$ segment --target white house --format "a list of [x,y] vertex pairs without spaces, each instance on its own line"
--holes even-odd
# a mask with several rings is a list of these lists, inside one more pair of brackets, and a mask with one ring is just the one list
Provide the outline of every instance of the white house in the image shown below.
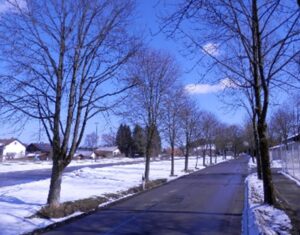
[[26,148],[27,147],[18,140],[13,138],[9,139],[0,139],[0,158],[5,159],[14,159],[21,158],[25,156]]
[[88,150],[84,150],[80,149],[76,151],[74,155],[74,158],[81,159],[95,159],[96,155],[93,151]]
[[96,156],[107,157],[117,156],[121,154],[121,153],[117,146],[113,146],[109,147],[100,147],[95,150],[95,152]]

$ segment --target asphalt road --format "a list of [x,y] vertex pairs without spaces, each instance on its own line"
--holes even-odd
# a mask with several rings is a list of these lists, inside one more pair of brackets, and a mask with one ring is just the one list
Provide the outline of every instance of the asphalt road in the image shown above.
[[[2,173],[0,173],[0,187],[9,186],[26,183],[46,179],[51,177],[51,168],[49,169],[43,169],[33,170],[21,171]],[[66,172],[70,172],[85,167],[95,168],[110,167],[108,166],[125,165],[134,164],[139,162],[143,162],[143,160],[136,162],[126,162],[114,163],[100,164],[102,163],[90,165],[73,166],[69,166],[63,171]]]
[[226,234],[230,235],[241,234],[241,226],[244,195],[244,179],[247,173],[247,167],[248,157],[239,158],[241,159],[234,160],[210,167],[188,176],[179,179],[163,186],[141,194],[84,217],[76,219],[69,223],[56,227],[54,230],[44,233],[50,235],[71,234],[73,235],[86,234],[90,235],[95,234],[126,234],[135,235],[139,234],[146,235],[164,235],[169,234],[176,235],[189,234],[187,235],[198,234],[211,235],[216,234],[220,235]]

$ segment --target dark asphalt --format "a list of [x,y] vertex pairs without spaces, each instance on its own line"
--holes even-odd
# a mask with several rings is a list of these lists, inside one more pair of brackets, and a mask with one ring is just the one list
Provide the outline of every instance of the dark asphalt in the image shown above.
[[274,186],[276,192],[276,196],[277,196],[281,204],[292,221],[293,228],[292,230],[292,234],[300,234],[300,206],[299,202],[300,194],[300,188],[298,184],[279,172],[282,169],[278,169],[273,171],[273,176],[272,174]]
[[[18,171],[14,172],[0,173],[0,187],[9,186],[26,183],[46,179],[51,177],[51,172],[52,168],[48,169],[31,170],[23,171]],[[92,165],[70,166],[69,166],[63,171],[66,172],[70,172],[85,167],[95,168],[110,167],[108,166],[125,165],[134,164],[139,162],[143,162],[143,160],[135,162],[124,162],[116,163],[100,164],[102,163]]]
[[244,157],[207,168],[191,175],[177,180],[165,185],[126,200],[82,218],[76,219],[69,223],[59,226],[53,230],[46,233],[47,235],[72,234],[76,235],[83,234],[126,234],[135,235],[139,234],[148,235],[164,235],[168,234],[177,235],[188,234],[221,235],[226,234],[230,235],[241,234],[241,228],[244,194],[244,180],[247,174],[247,167],[248,157]]

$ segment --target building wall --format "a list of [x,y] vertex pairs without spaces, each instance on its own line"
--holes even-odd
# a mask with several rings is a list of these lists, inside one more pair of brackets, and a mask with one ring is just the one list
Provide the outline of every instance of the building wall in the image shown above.
[[121,154],[120,150],[118,149],[113,151],[113,156],[116,156]]
[[6,157],[11,156],[9,155],[14,155],[14,159],[23,157],[25,156],[26,148],[24,145],[17,141],[13,141],[13,142],[5,146],[3,150],[3,156]]

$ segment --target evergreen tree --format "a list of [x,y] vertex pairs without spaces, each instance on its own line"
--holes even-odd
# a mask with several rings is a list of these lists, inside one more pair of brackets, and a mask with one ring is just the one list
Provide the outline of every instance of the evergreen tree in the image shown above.
[[124,124],[125,125],[121,124],[117,132],[116,139],[116,143],[121,153],[124,153],[126,157],[130,156],[132,145],[132,140],[131,131],[129,126]]
[[133,140],[132,151],[132,156],[144,156],[145,148],[145,134],[144,130],[141,126],[137,125],[136,124],[133,131],[132,142]]
[[161,138],[158,130],[157,127],[155,127],[153,135],[153,140],[151,149],[152,155],[152,157],[154,157],[158,156],[161,152]]
[[[156,126],[153,129],[151,147],[150,152],[151,150],[151,157],[155,157],[159,155],[161,152],[161,140],[159,132]],[[146,128],[146,134],[148,135],[149,128]]]

